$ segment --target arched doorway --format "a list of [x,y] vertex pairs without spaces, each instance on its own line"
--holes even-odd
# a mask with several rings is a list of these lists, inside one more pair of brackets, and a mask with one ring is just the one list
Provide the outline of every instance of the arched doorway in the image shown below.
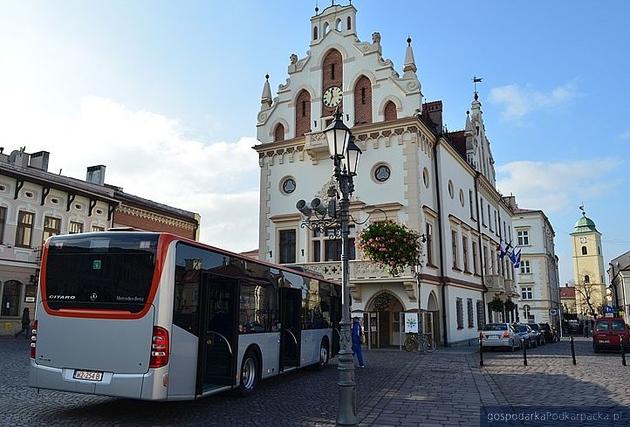
[[423,332],[426,334],[431,334],[433,341],[436,345],[441,345],[440,322],[439,307],[436,295],[435,295],[434,291],[431,291],[428,298],[427,306],[427,310],[424,314],[423,325]]
[[364,329],[366,332],[367,343],[370,348],[383,348],[393,346],[399,346],[401,343],[401,312],[404,312],[403,305],[397,297],[388,291],[384,291],[374,295],[367,305],[367,312],[364,313]]

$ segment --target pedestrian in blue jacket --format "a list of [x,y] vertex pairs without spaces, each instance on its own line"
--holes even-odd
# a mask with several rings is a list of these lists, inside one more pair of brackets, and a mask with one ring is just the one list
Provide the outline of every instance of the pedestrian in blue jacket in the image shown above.
[[360,368],[364,368],[365,366],[363,359],[362,351],[361,346],[362,328],[358,317],[353,318],[352,331],[352,345],[353,355],[356,355]]

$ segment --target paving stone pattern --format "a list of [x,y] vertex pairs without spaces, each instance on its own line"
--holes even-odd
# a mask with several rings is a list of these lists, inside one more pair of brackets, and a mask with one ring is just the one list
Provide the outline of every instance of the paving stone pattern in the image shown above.
[[[618,353],[593,354],[590,340],[577,339],[577,366],[572,365],[569,341],[547,345],[528,351],[528,367],[523,366],[521,352],[484,352],[485,367],[479,368],[479,357],[474,348],[458,349],[440,349],[432,354],[405,353],[394,350],[365,351],[368,368],[356,370],[358,387],[357,394],[358,417],[362,425],[395,426],[478,426],[483,407],[501,405],[516,408],[527,405],[630,407],[630,366],[623,367]],[[38,392],[26,386],[28,370],[28,342],[24,339],[0,338],[0,425],[20,426],[55,425],[172,425],[325,426],[334,425],[338,398],[336,365],[320,371],[298,371],[263,382],[255,394],[247,398],[238,398],[228,393],[190,402],[148,402],[48,391]]]

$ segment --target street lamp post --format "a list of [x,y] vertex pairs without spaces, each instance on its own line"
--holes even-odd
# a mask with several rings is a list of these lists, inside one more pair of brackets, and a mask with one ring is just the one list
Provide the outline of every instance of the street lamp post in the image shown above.
[[[349,231],[349,198],[354,190],[353,178],[356,174],[361,152],[359,148],[354,142],[350,129],[343,123],[342,114],[337,110],[335,114],[335,119],[328,128],[324,131],[328,144],[329,151],[334,165],[333,175],[338,183],[340,193],[338,214],[334,209],[327,209],[322,206],[320,199],[313,199],[310,207],[301,199],[296,206],[307,218],[302,222],[302,226],[306,226],[310,229],[317,229],[323,232],[329,227],[334,226],[339,228],[341,240],[342,318],[340,324],[340,345],[338,370],[339,402],[338,412],[336,421],[338,425],[357,425],[356,406],[356,385],[354,373],[353,353],[351,347],[351,326],[350,309],[348,241]],[[310,220],[313,214],[315,219]]]

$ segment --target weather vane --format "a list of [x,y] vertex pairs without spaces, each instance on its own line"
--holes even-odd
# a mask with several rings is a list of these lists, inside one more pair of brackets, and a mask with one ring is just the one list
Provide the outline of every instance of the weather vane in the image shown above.
[[472,80],[474,84],[474,92],[477,93],[477,83],[481,83],[482,82],[482,78],[480,77],[473,76],[473,78]]
[[583,202],[578,208],[581,210],[583,215],[585,216],[585,208]]

